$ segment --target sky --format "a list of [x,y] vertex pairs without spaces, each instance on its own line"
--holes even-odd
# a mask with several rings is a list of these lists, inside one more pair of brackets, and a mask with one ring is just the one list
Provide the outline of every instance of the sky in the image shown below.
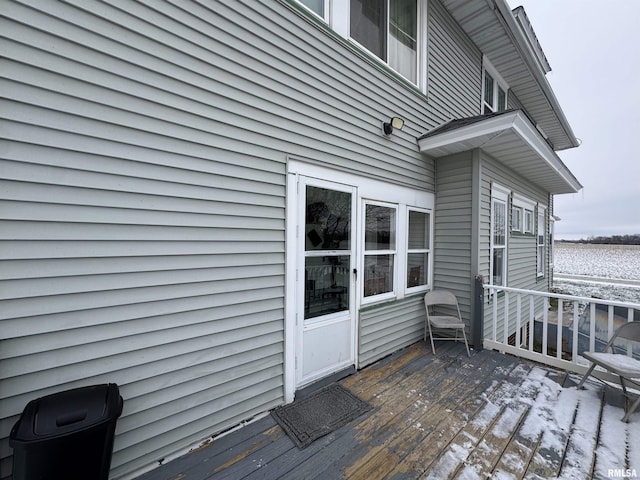
[[576,136],[582,142],[578,148],[561,151],[557,153],[584,187],[579,193],[555,196],[555,215],[562,219],[554,225],[556,239],[574,240],[590,236],[640,233],[640,26],[640,0],[507,0],[511,8],[523,6],[552,69],[547,78]]

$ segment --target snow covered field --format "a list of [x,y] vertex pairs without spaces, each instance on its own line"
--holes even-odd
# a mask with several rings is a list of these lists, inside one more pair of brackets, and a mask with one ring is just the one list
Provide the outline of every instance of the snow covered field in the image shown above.
[[[557,242],[554,245],[554,273],[591,277],[596,282],[589,282],[578,280],[555,279],[554,286],[565,293],[581,296],[640,303],[640,250],[640,246],[626,245],[597,245]],[[610,279],[615,279],[617,283],[606,283]],[[625,285],[625,280],[630,280],[629,285]]]

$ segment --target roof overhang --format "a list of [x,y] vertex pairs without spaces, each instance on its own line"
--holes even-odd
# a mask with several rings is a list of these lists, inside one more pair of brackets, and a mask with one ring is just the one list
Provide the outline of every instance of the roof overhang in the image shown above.
[[579,143],[572,130],[546,78],[545,74],[550,68],[522,8],[512,12],[505,0],[487,0],[471,2],[467,0],[443,0],[444,6],[501,75],[533,121],[545,134],[555,150],[577,147]]
[[418,139],[419,148],[422,153],[437,158],[478,148],[490,155],[498,161],[528,180],[552,194],[576,193],[583,187],[580,183],[544,139],[526,116],[520,111],[509,111],[503,113],[482,117],[474,117],[470,119],[454,120],[427,133]]

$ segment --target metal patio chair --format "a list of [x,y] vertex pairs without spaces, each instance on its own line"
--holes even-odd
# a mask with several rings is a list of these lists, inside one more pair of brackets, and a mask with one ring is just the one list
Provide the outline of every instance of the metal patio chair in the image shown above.
[[[468,356],[470,357],[470,353],[465,330],[465,325],[461,316],[456,296],[451,292],[444,290],[434,290],[426,293],[424,299],[426,310],[426,318],[424,336],[425,343],[428,329],[431,342],[432,351],[435,356],[435,351],[434,340],[446,340],[459,341],[458,331],[462,331],[462,337],[464,341]],[[434,337],[432,327],[439,329],[451,329],[455,330],[455,337]],[[433,307],[446,306],[451,310],[455,309],[457,316],[436,314]]]
[[637,389],[640,388],[640,360],[627,355],[626,353],[615,353],[615,349],[614,342],[618,339],[625,339],[640,345],[640,321],[632,321],[624,324],[617,329],[607,344],[602,352],[595,352],[591,351],[583,352],[581,355],[592,362],[592,364],[579,383],[577,387],[580,390],[586,380],[592,373],[595,367],[599,366],[618,376],[620,381],[625,399],[625,414],[621,421],[628,422],[631,415],[640,404],[640,394],[631,405],[631,398],[627,387],[632,386]]

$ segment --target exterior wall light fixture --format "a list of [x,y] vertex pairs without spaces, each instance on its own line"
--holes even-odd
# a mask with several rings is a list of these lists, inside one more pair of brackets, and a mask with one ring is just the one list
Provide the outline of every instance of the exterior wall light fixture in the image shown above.
[[390,135],[394,129],[402,130],[404,125],[404,121],[401,117],[393,116],[389,122],[383,122],[383,130],[386,135]]

